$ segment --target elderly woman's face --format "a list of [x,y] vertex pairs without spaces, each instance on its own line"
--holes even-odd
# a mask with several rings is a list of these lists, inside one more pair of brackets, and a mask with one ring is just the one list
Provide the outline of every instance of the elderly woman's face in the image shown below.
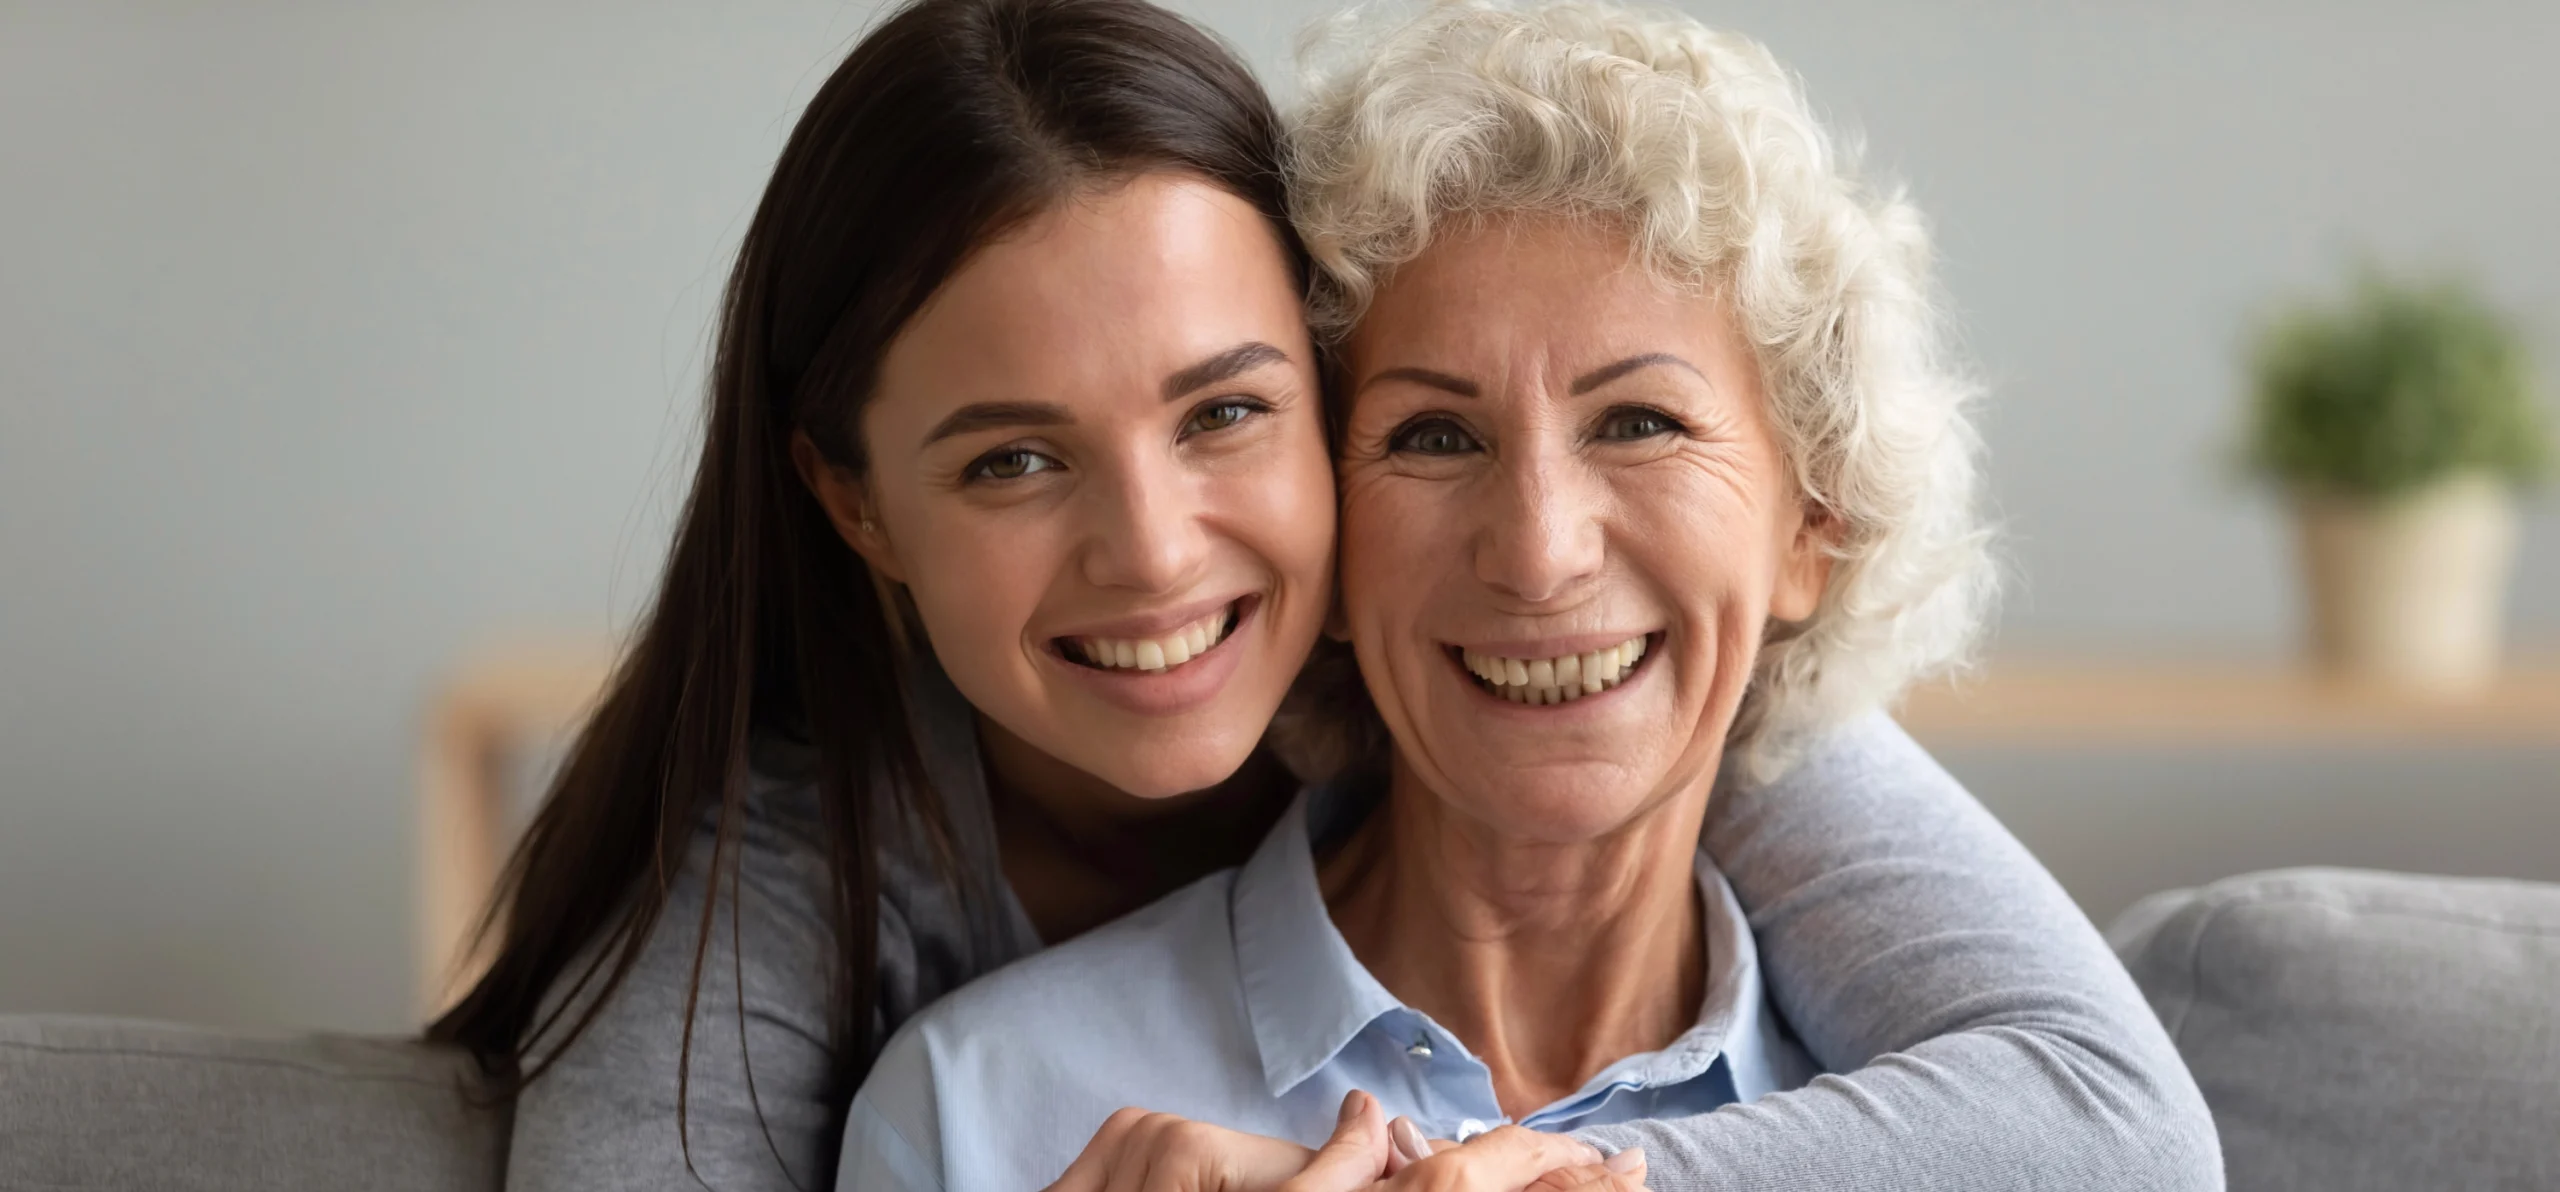
[[1631,263],[1623,237],[1560,220],[1525,220],[1448,233],[1384,287],[1347,347],[1351,392],[1342,453],[1341,616],[1407,772],[1459,810],[1513,834],[1562,843],[1599,837],[1711,777],[1768,621],[1810,617],[1829,573],[1823,522],[1809,518],[1775,436],[1753,355],[1724,303],[1664,286]]

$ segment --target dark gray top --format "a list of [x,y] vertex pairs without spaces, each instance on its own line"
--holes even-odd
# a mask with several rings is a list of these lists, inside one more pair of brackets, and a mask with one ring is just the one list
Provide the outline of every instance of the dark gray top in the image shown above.
[[[1749,915],[1770,995],[1827,1075],[1800,1089],[1693,1117],[1597,1128],[1582,1135],[1607,1148],[1644,1145],[1653,1189],[2220,1189],[2223,1177],[2214,1127],[2193,1081],[2133,983],[2085,917],[2022,846],[1890,720],[1878,713],[1840,729],[1775,785],[1719,784],[1704,842]],[[724,1192],[823,1188],[831,1176],[851,1090],[829,1081],[826,864],[816,831],[816,797],[791,750],[767,746],[744,823],[733,902],[717,914],[696,1013],[687,1114],[691,1173],[677,1123],[678,1047],[711,846],[706,828],[638,967],[591,1028],[518,1103],[507,1177],[511,1190],[698,1189],[695,1177]],[[966,866],[993,895],[972,913],[911,857],[891,859],[881,920],[881,1023],[892,1027],[941,994],[1040,945],[1000,876],[970,710],[943,681],[924,694],[930,766],[952,806]]]

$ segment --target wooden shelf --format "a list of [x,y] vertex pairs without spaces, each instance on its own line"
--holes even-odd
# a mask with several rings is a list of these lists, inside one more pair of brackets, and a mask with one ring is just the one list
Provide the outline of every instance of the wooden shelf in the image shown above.
[[2012,658],[1997,660],[1975,678],[1913,691],[1898,716],[1914,735],[1930,745],[2121,746],[2336,745],[2560,747],[2560,665],[2520,664],[2477,693],[2442,695],[2330,678],[2279,663],[2150,662]]
[[429,707],[420,759],[418,918],[415,928],[421,1012],[430,1018],[454,1001],[484,969],[487,957],[467,950],[513,840],[511,811],[518,798],[507,786],[513,763],[548,746],[583,722],[600,693],[615,654],[609,644],[534,643],[480,652],[456,667]]

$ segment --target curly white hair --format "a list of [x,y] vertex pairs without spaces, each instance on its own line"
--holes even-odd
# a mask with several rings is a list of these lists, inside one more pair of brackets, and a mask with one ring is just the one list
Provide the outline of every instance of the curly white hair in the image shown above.
[[1293,123],[1293,217],[1317,264],[1310,311],[1320,333],[1339,343],[1379,286],[1449,223],[1532,213],[1611,221],[1625,230],[1641,263],[1662,279],[1726,299],[1758,354],[1781,445],[1808,500],[1840,522],[1837,558],[1826,595],[1808,622],[1772,627],[1728,745],[1760,780],[1782,773],[1810,735],[1893,700],[1913,681],[1967,663],[1998,591],[1978,480],[1979,441],[1967,411],[1977,389],[1957,364],[1935,301],[1925,223],[1902,194],[1873,192],[1810,111],[1799,81],[1756,41],[1679,15],[1575,0],[1517,6],[1457,0],[1394,19],[1356,9],[1310,35],[1306,95]]

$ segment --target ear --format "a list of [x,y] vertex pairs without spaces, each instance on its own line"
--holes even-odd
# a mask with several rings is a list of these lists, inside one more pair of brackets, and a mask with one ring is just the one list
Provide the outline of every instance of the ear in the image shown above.
[[1814,501],[1800,499],[1794,531],[1779,560],[1769,611],[1772,621],[1799,622],[1812,618],[1826,590],[1845,527],[1837,515]]
[[829,461],[805,432],[793,431],[790,453],[796,470],[842,540],[866,561],[875,574],[903,584],[903,572],[892,545],[873,517],[869,493],[858,475]]

